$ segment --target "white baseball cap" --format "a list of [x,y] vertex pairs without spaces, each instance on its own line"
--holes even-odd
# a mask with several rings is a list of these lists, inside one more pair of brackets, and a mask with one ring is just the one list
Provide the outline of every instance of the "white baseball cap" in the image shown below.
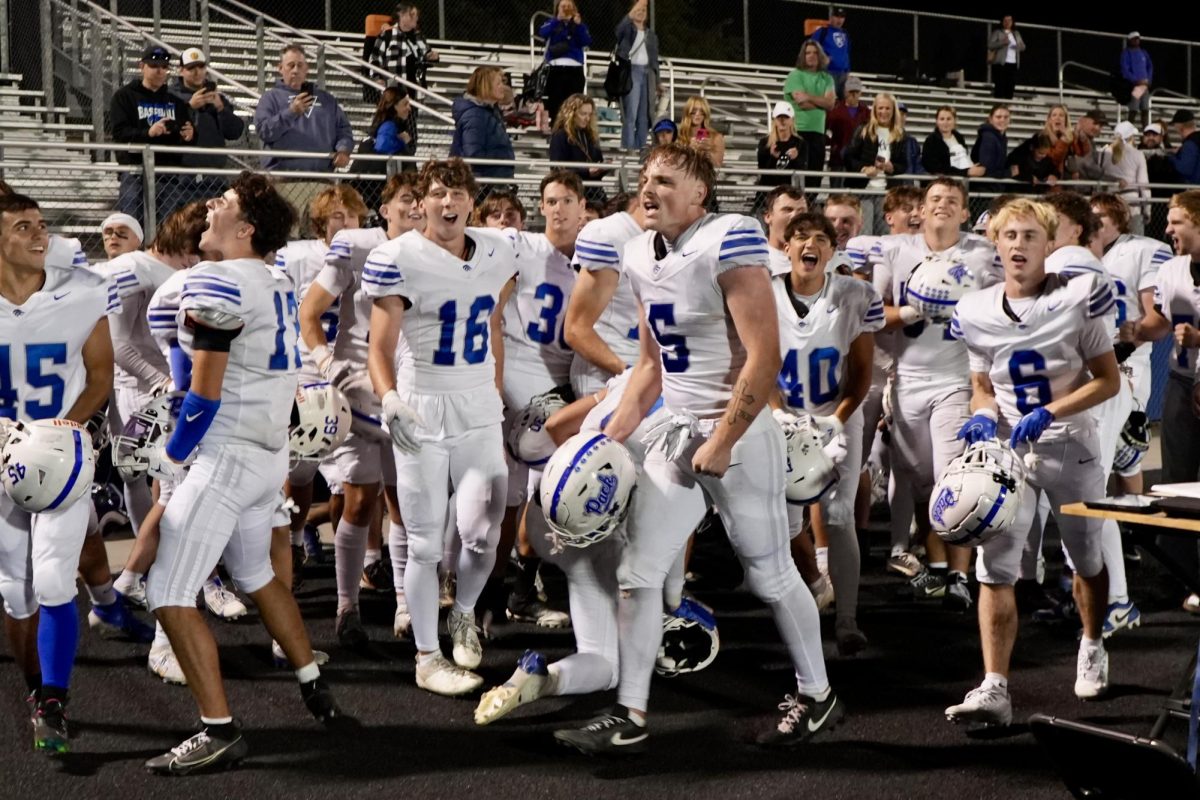
[[193,47],[184,50],[181,54],[180,59],[181,66],[185,68],[198,64],[206,64],[207,60],[205,54],[198,48]]
[[774,106],[772,114],[772,119],[781,116],[786,116],[790,118],[794,118],[794,110],[791,104],[785,101],[779,101]]

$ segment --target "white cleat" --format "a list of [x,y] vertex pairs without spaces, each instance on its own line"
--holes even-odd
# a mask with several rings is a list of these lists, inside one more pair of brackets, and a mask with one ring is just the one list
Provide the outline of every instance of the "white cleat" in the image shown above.
[[990,685],[982,685],[967,693],[962,703],[946,708],[945,714],[948,721],[956,723],[972,723],[987,726],[1010,726],[1012,721],[1012,712],[1011,701],[1006,690]]
[[399,639],[403,639],[409,636],[411,629],[411,615],[405,602],[398,602],[394,618],[393,630],[395,638]]
[[227,621],[235,620],[246,615],[248,610],[244,603],[240,600],[234,592],[226,588],[219,577],[213,576],[203,586],[204,601],[207,608],[217,618]]
[[452,664],[440,652],[423,665],[418,653],[415,673],[417,686],[433,693],[451,697],[466,694],[479,688],[483,683],[482,677],[470,671]]
[[1075,693],[1078,698],[1084,700],[1097,699],[1107,692],[1109,684],[1108,673],[1109,662],[1106,650],[1101,646],[1086,647],[1081,645],[1077,660],[1077,677],[1074,688]]
[[452,642],[452,655],[455,664],[468,670],[477,668],[481,662],[482,656],[482,649],[474,623],[473,614],[465,614],[452,608],[448,616],[447,623]]
[[549,673],[544,656],[535,651],[527,650],[522,656],[514,673],[505,683],[490,690],[483,695],[474,713],[474,718],[477,725],[486,725],[499,719],[518,707],[542,697],[550,683]]
[[147,662],[149,671],[158,677],[165,683],[183,686],[187,685],[187,680],[170,645],[157,645],[151,647]]

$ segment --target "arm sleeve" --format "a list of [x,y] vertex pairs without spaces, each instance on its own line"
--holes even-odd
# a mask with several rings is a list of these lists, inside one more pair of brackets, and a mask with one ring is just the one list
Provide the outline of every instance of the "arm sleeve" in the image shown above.
[[280,110],[280,106],[283,96],[281,92],[269,91],[261,98],[255,113],[255,126],[260,139],[267,144],[271,144],[277,141],[294,126],[297,118],[286,105]]
[[716,275],[737,267],[748,266],[759,266],[766,267],[769,263],[769,251],[767,241],[758,222],[751,218],[742,216],[732,223],[720,242]]

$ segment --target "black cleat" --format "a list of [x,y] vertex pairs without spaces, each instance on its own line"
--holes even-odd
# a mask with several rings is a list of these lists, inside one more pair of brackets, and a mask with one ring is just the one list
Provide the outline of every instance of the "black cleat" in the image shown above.
[[645,725],[639,725],[633,721],[625,707],[616,705],[611,713],[600,716],[578,729],[563,729],[554,732],[555,741],[565,746],[571,747],[587,755],[605,754],[620,755],[645,752],[648,733]]
[[[165,753],[145,762],[144,766],[149,772],[161,775],[180,776],[201,772],[208,772],[229,769],[237,765],[247,755],[248,747],[236,722],[231,724],[206,728]],[[231,734],[223,736],[215,733],[217,727],[230,730]]]
[[833,730],[844,717],[844,708],[837,696],[832,691],[824,701],[818,702],[810,697],[799,695],[785,695],[784,701],[777,706],[785,713],[774,728],[757,736],[757,744],[772,747],[791,747],[804,742],[823,732]]

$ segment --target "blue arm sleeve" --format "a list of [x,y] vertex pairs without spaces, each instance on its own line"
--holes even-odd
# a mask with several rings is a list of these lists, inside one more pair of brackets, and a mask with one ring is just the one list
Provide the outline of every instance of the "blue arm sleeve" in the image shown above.
[[187,459],[208,430],[220,406],[220,400],[209,400],[189,391],[185,397],[181,406],[177,425],[165,448],[167,455],[175,461],[181,462]]
[[176,340],[173,340],[170,346],[170,356],[169,363],[171,375],[174,380],[176,389],[180,391],[189,391],[192,374],[192,361]]

